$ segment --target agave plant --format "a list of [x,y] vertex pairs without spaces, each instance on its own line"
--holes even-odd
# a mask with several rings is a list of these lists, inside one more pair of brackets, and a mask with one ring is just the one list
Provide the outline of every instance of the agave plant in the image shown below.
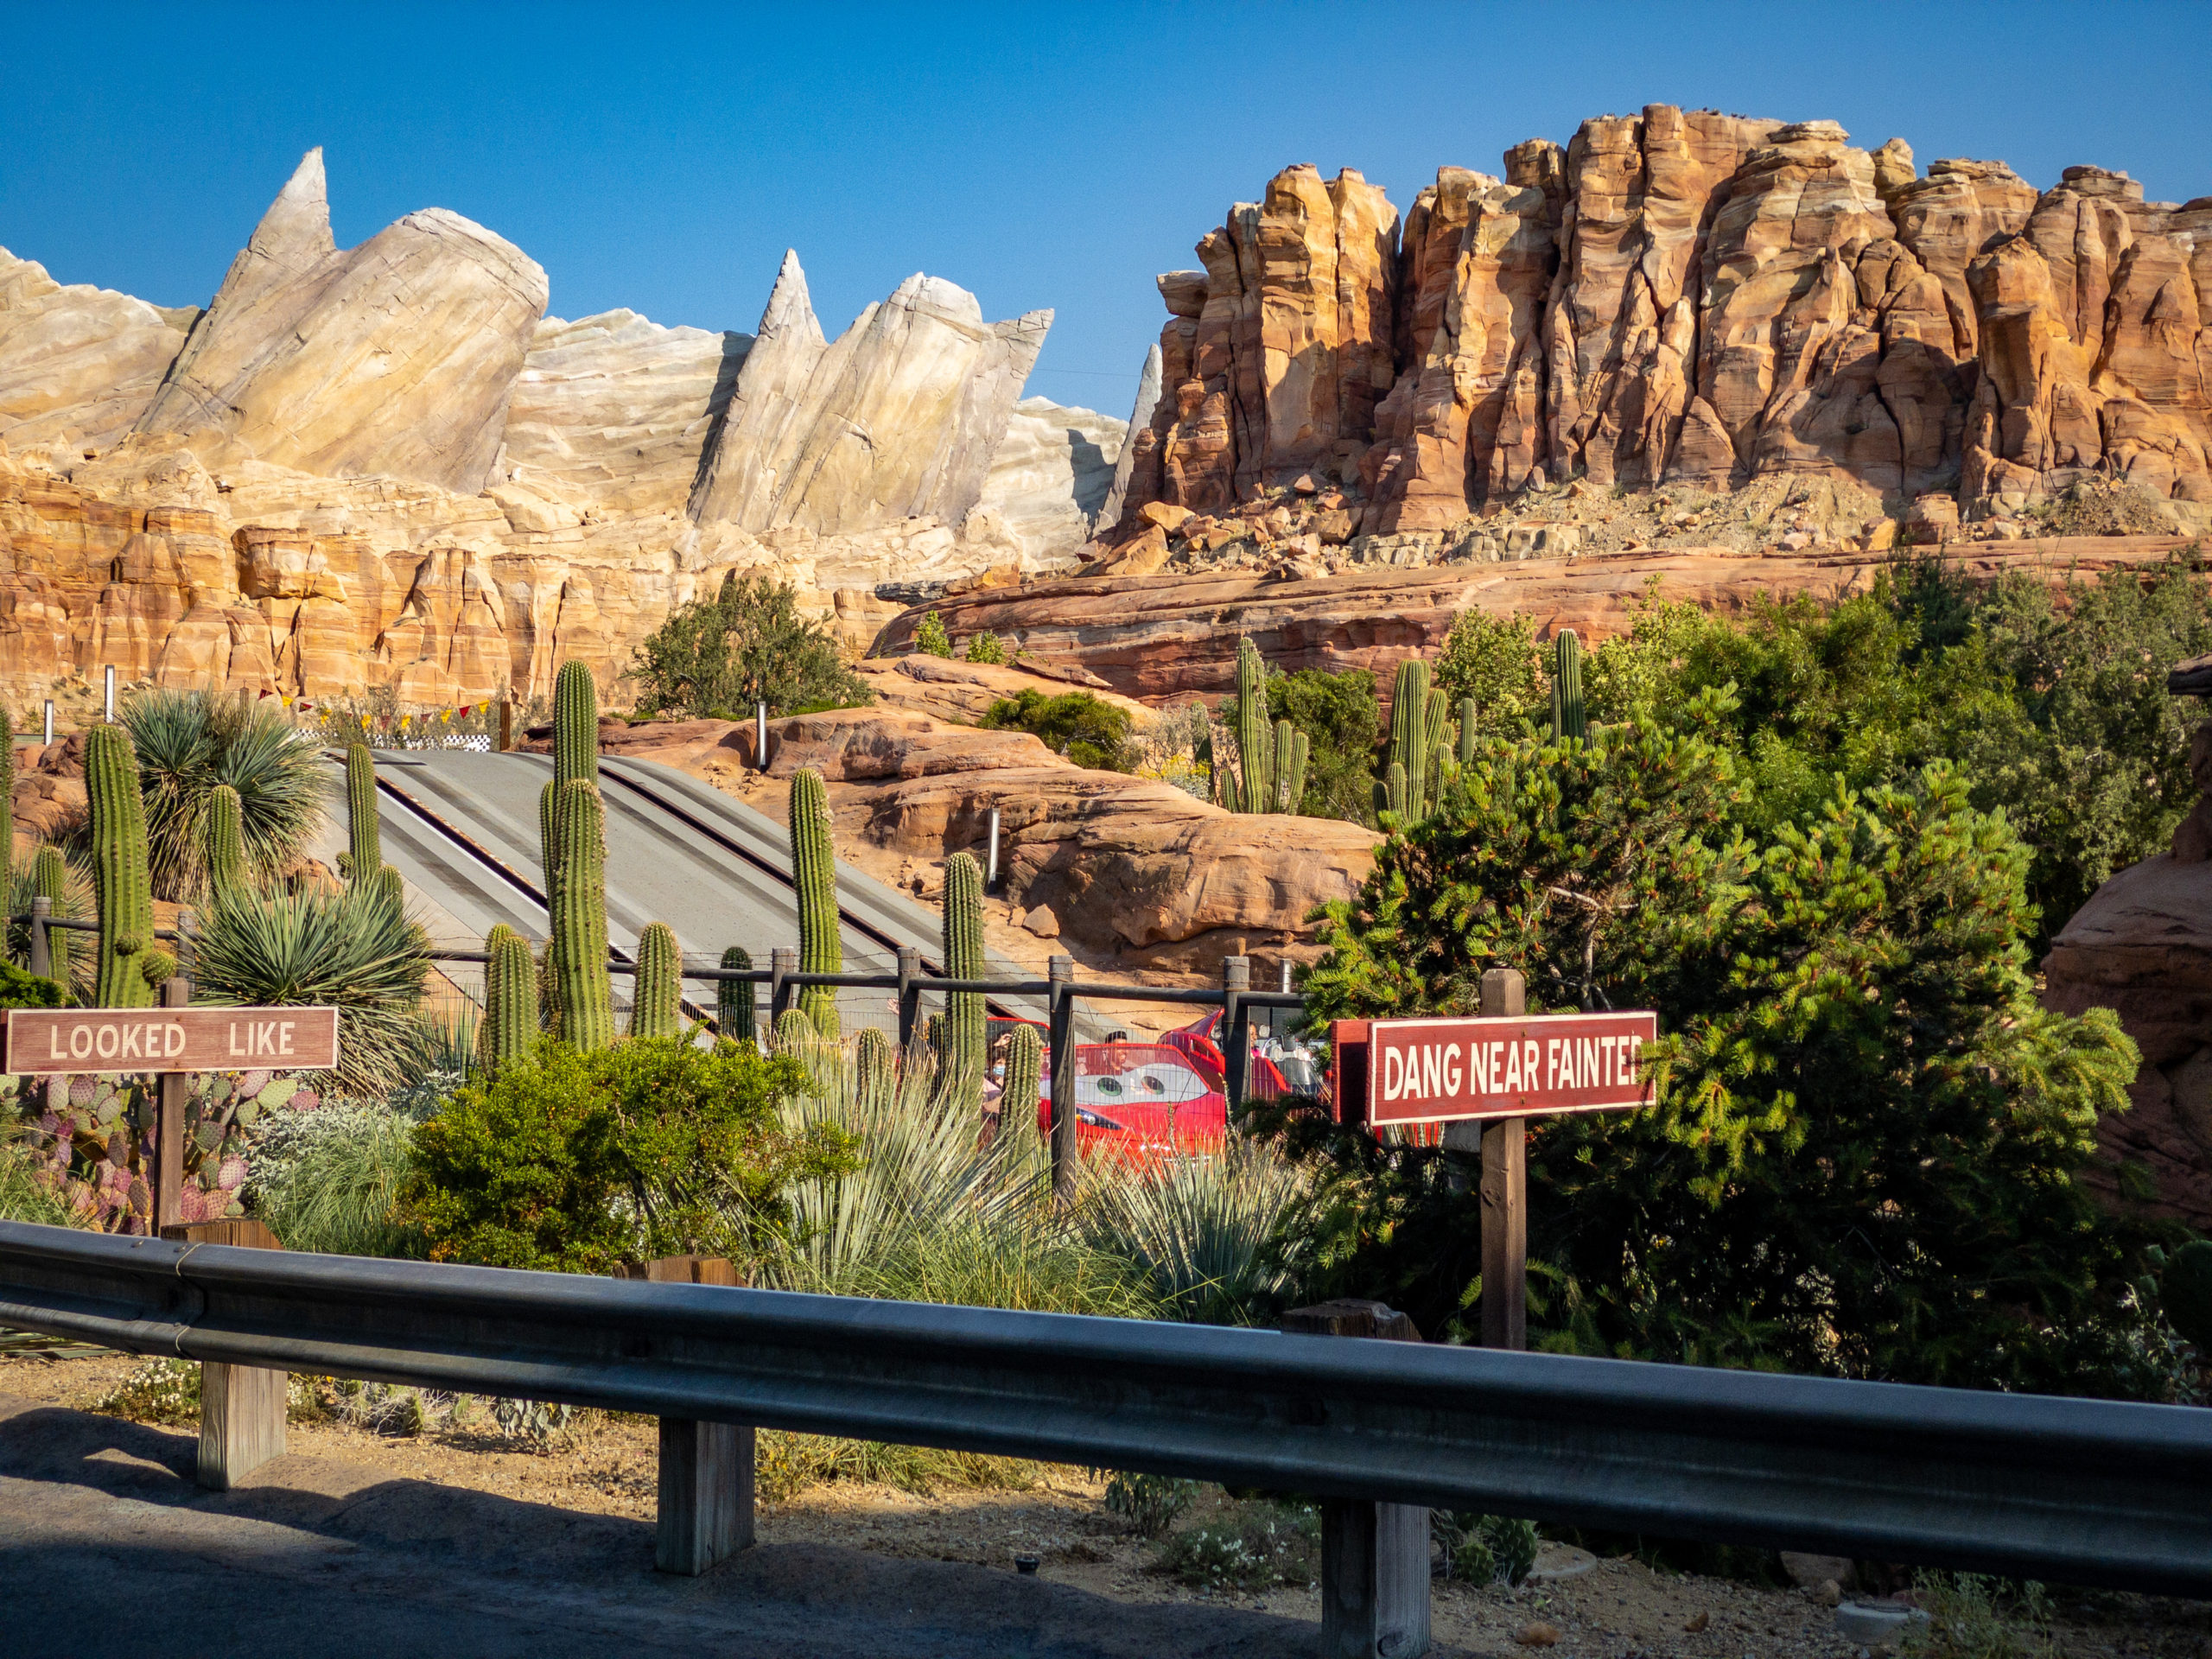
[[421,1048],[421,1002],[429,969],[428,938],[378,882],[350,887],[341,893],[312,891],[232,894],[214,905],[205,917],[196,954],[195,997],[204,1003],[235,1006],[336,1006],[340,1010],[339,1090],[349,1095],[378,1096],[410,1078]]
[[1218,1154],[1092,1167],[1077,1211],[1081,1236],[1091,1245],[1135,1266],[1169,1316],[1203,1323],[1243,1324],[1265,1313],[1289,1287],[1297,1262],[1281,1245],[1301,1231],[1291,1224],[1306,1199],[1309,1184],[1297,1168],[1263,1144],[1231,1134]]
[[199,901],[207,887],[201,845],[209,793],[226,783],[240,795],[245,861],[250,881],[265,885],[300,856],[326,817],[326,778],[316,748],[272,708],[239,695],[226,697],[198,691],[154,690],[135,695],[120,711],[137,755],[149,834],[149,863],[156,897],[183,901]]

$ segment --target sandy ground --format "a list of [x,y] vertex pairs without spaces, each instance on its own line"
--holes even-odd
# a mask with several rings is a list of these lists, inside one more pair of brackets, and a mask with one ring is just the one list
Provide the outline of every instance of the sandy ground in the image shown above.
[[[1309,1630],[1319,1624],[1318,1595],[1307,1586],[1282,1586],[1260,1594],[1211,1595],[1183,1586],[1157,1569],[1157,1547],[1135,1538],[1103,1508],[1102,1483],[1083,1471],[1046,1466],[1028,1491],[942,1489],[928,1496],[847,1481],[815,1487],[758,1512],[762,1549],[859,1553],[879,1562],[956,1564],[1013,1586],[1015,1556],[1040,1558],[1039,1580],[1127,1610],[1128,1630],[1175,1630],[1174,1653],[1212,1651],[1204,1615],[1263,1615],[1223,1651],[1276,1652],[1285,1619]],[[1861,1649],[1836,1633],[1833,1613],[1818,1590],[1777,1589],[1719,1579],[1657,1572],[1632,1559],[1608,1559],[1579,1578],[1516,1591],[1439,1581],[1433,1593],[1438,1653],[1523,1654],[1541,1644],[1564,1659],[1733,1659],[1741,1655],[1845,1658]],[[525,1450],[483,1431],[387,1437],[329,1421],[293,1424],[288,1459],[271,1472],[291,1483],[423,1482],[577,1516],[650,1523],[655,1500],[655,1436],[650,1421],[594,1417],[553,1450]],[[2163,1659],[2206,1659],[2212,1655],[2212,1605],[2107,1595],[2063,1597],[2058,1648],[2071,1659],[2154,1655]],[[0,1358],[0,1400],[82,1410],[139,1363],[124,1356]],[[130,1431],[156,1436],[179,1468],[189,1464],[188,1430]],[[1204,1519],[1226,1502],[1212,1489],[1185,1525]],[[90,1432],[119,1433],[123,1427],[90,1419]],[[994,1651],[980,1628],[970,1651]],[[1301,1637],[1280,1650],[1306,1651]]]

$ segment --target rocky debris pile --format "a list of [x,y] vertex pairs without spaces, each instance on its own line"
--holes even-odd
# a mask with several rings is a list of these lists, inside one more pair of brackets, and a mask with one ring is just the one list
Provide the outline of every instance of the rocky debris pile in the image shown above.
[[321,151],[310,151],[263,217],[207,309],[165,310],[113,292],[55,283],[39,265],[0,251],[0,686],[17,699],[67,696],[73,679],[113,665],[124,680],[336,699],[390,690],[404,707],[545,695],[557,660],[591,661],[609,686],[671,607],[715,588],[728,569],[772,569],[858,645],[897,610],[872,594],[882,582],[954,582],[987,569],[1057,569],[1090,532],[1119,457],[1122,423],[1019,395],[1052,313],[988,322],[971,294],[918,273],[830,340],[815,318],[797,256],[786,255],[756,334],[660,327],[626,310],[572,321],[546,317],[543,269],[492,231],[441,208],[409,214],[352,250],[334,244]]
[[2178,827],[2169,852],[2124,869],[2103,885],[2056,936],[2043,965],[2045,1005],[2075,1015],[2098,1005],[2113,1009],[2142,1052],[2141,1069],[2129,1091],[2133,1109],[2098,1125],[2104,1159],[2087,1177],[2108,1202],[2146,1204],[2152,1212],[2181,1220],[2198,1230],[2212,1230],[2212,721],[2195,733],[2189,754],[2190,774],[2202,795]]
[[2212,350],[2212,199],[2152,203],[2126,175],[2080,166],[2042,192],[1997,162],[1940,159],[1923,176],[1904,140],[1863,150],[1833,121],[1784,123],[1653,105],[1637,115],[1586,120],[1567,146],[1533,138],[1505,152],[1502,177],[1446,166],[1403,215],[1359,175],[1288,168],[1196,245],[1204,268],[1158,278],[1168,316],[1136,410],[1106,566],[1160,528],[1141,510],[1159,502],[1229,524],[1270,515],[1295,480],[1341,493],[1364,534],[1449,533],[1471,513],[1548,482],[1723,493],[1765,479],[1847,482],[1902,527],[2007,523],[2085,479],[2120,479],[2169,514],[2153,531],[2201,531],[2212,508],[2212,415],[2200,365]]

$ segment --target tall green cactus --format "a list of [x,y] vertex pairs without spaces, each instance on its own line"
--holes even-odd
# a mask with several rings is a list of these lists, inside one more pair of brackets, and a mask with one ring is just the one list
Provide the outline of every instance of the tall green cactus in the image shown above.
[[[1420,658],[1408,658],[1399,664],[1394,686],[1385,782],[1376,786],[1377,810],[1389,810],[1408,827],[1427,815],[1441,778],[1439,753],[1446,741],[1447,700],[1444,693],[1431,687],[1429,665]],[[1402,783],[1396,782],[1395,774],[1402,772]]]
[[1310,742],[1306,734],[1297,730],[1287,719],[1275,722],[1274,768],[1276,792],[1272,810],[1284,813],[1297,814],[1303,798]]
[[1569,737],[1580,741],[1587,736],[1582,678],[1582,655],[1580,641],[1574,629],[1561,629],[1555,640],[1555,663],[1551,688],[1553,737],[1555,741]]
[[1001,1135],[1035,1126],[1038,1119],[1042,1072],[1042,1043],[1036,1027],[1024,1022],[1014,1027],[1008,1039],[1004,1084],[1001,1097],[1000,1131]]
[[1249,638],[1239,639],[1236,708],[1233,728],[1237,748],[1236,811],[1262,814],[1271,809],[1273,799],[1273,751],[1266,694],[1264,661]]
[[820,1035],[802,1009],[796,1007],[788,1007],[777,1017],[774,1027],[775,1039],[779,1046],[815,1041]]
[[[752,982],[721,981],[717,983],[716,1020],[721,1037],[740,1043],[753,1043],[756,1039],[755,1008],[755,987]],[[750,971],[753,966],[749,953],[743,947],[732,945],[724,950],[720,965],[725,970]]]
[[[956,852],[947,861],[943,897],[943,952],[944,974],[951,979],[979,979],[984,976],[982,870],[970,854]],[[979,1106],[985,1068],[986,1018],[983,995],[972,992],[948,993],[938,1090],[940,1099],[954,1108]]]
[[218,906],[234,896],[242,896],[249,890],[244,843],[242,801],[236,789],[226,784],[217,784],[209,793],[203,836],[202,856],[212,898]]
[[609,1046],[614,1037],[607,955],[602,809],[596,786],[582,778],[563,784],[555,815],[557,841],[556,869],[551,896],[552,955],[563,1038],[572,1046],[585,1052]]
[[1376,785],[1376,804],[1378,812],[1388,811],[1396,814],[1402,820],[1408,817],[1408,779],[1405,767],[1402,762],[1393,760],[1389,764],[1383,780]]
[[681,1012],[681,954],[677,935],[666,923],[652,922],[639,934],[638,963],[629,1033],[632,1038],[671,1038],[679,1035],[683,1028]]
[[394,910],[404,911],[405,904],[404,881],[401,873],[392,865],[384,864],[378,873],[378,892],[384,902]]
[[596,688],[589,669],[580,661],[563,664],[556,674],[555,690],[555,780],[562,785],[582,778],[597,785],[599,774]]
[[1463,767],[1471,765],[1476,753],[1478,708],[1475,699],[1471,696],[1463,697],[1459,704],[1457,741],[1457,763]]
[[857,1090],[861,1101],[867,1104],[881,1105],[888,1103],[895,1090],[896,1078],[890,1039],[880,1028],[866,1026],[857,1034],[855,1047],[855,1067]]
[[99,937],[94,1007],[137,1007],[153,1005],[155,980],[147,976],[167,958],[155,950],[148,837],[134,748],[127,728],[118,723],[94,726],[87,735],[85,762]]
[[[33,866],[34,894],[49,899],[54,914],[60,913],[69,875],[66,861],[59,849],[49,844],[39,847]],[[48,938],[52,978],[66,988],[71,986],[69,931],[49,928]]]
[[8,808],[8,834],[0,836],[0,893],[7,890],[8,880],[12,874],[13,842],[12,824],[12,796],[16,776],[16,760],[12,721],[4,707],[0,707],[0,803]]
[[371,751],[364,743],[352,743],[346,752],[346,773],[349,850],[347,874],[350,882],[374,881],[382,869],[374,766]]
[[526,1055],[540,1034],[537,990],[537,969],[528,941],[502,923],[487,934],[483,1051],[493,1075]]
[[[794,774],[789,802],[789,830],[791,864],[797,889],[800,944],[800,973],[837,974],[843,970],[831,819],[821,772],[806,767]],[[840,1033],[836,988],[825,986],[801,987],[797,1006],[804,1010],[817,1032],[835,1039]]]

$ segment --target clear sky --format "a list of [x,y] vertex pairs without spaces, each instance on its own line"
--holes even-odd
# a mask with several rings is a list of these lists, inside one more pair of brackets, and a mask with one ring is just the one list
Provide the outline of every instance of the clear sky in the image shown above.
[[1789,119],[1837,118],[1867,147],[1901,134],[1919,157],[1999,157],[2040,186],[2076,162],[2126,169],[2169,200],[2212,194],[2212,4],[1476,5],[715,6],[219,5],[10,4],[0,37],[0,244],[54,272],[169,304],[205,303],[264,208],[308,147],[325,146],[335,235],[348,245],[415,207],[452,207],[515,242],[548,269],[556,315],[627,307],[661,322],[752,330],[785,247],[798,249],[829,333],[918,269],[975,290],[990,318],[1052,306],[1058,315],[1029,390],[1125,416],[1144,350],[1163,321],[1152,274],[1192,264],[1191,244],[1287,163],[1358,168],[1403,208],[1441,163],[1497,170],[1504,147],[1532,135],[1567,141],[1582,118],[1663,101]]

